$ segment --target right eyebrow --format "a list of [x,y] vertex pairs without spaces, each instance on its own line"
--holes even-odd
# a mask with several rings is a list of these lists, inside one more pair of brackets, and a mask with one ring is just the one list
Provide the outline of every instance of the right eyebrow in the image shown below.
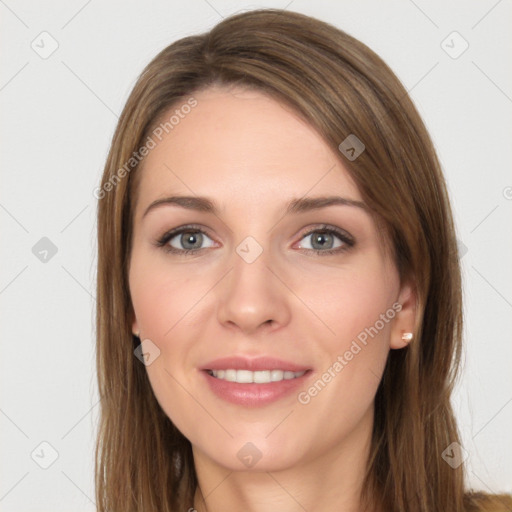
[[218,209],[213,201],[205,197],[189,196],[173,196],[169,197],[163,198],[154,201],[148,206],[143,215],[144,217],[152,210],[158,207],[166,205],[176,205],[183,208],[195,210],[209,213],[218,214]]

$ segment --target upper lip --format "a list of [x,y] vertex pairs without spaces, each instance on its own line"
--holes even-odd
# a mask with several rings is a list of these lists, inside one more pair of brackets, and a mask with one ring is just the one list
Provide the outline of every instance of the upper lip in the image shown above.
[[256,357],[251,357],[232,356],[216,359],[208,362],[202,366],[202,370],[240,369],[242,370],[259,371],[272,370],[277,369],[286,371],[299,372],[311,369],[310,367],[276,358],[264,356]]

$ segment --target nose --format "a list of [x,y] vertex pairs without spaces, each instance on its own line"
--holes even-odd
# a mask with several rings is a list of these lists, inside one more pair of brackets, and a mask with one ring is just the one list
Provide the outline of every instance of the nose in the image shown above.
[[280,274],[279,270],[272,268],[267,252],[264,250],[255,261],[249,262],[235,252],[229,262],[232,269],[217,287],[218,301],[217,317],[221,324],[231,329],[238,329],[246,335],[252,335],[260,331],[270,332],[287,324],[290,319],[290,298],[291,292],[284,283],[285,279]]

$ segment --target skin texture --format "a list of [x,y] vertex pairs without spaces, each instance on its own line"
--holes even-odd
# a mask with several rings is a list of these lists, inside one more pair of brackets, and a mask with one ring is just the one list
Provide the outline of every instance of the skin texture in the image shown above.
[[[133,332],[157,345],[161,354],[146,368],[155,395],[166,414],[192,443],[200,489],[192,506],[199,510],[221,511],[316,510],[357,510],[357,496],[363,476],[373,422],[373,403],[389,350],[403,348],[402,333],[414,331],[415,291],[406,283],[400,283],[397,269],[382,245],[375,222],[364,208],[340,205],[284,216],[285,205],[294,198],[336,195],[362,202],[361,194],[340,161],[318,134],[292,111],[260,92],[216,87],[195,94],[198,105],[156,145],[144,161],[135,209],[129,284],[135,314]],[[262,407],[251,408],[225,402],[211,392],[198,368],[211,359],[234,355],[268,355],[307,366],[313,370],[302,390],[306,390],[349,349],[358,334],[376,323],[397,302],[403,306],[368,342],[307,404],[300,403],[296,393]],[[192,223],[200,225],[206,235],[194,246],[203,248],[188,256],[170,253],[155,244],[168,230]],[[347,231],[356,241],[352,248],[335,236],[326,246],[347,248],[330,255],[315,253],[311,231],[325,224]],[[218,215],[165,204],[144,212],[153,201],[173,195],[206,196],[220,206]],[[254,262],[248,264],[235,250],[247,236],[253,237],[264,250]],[[236,455],[249,441],[256,447],[262,458],[250,469]],[[178,234],[168,244],[181,249],[187,239]]]

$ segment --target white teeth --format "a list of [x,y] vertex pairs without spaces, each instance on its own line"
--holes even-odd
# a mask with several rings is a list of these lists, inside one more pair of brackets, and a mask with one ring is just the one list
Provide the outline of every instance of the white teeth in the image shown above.
[[225,370],[225,375],[224,379],[228,381],[235,382],[237,377],[237,371],[233,369],[227,369],[229,370]]
[[258,371],[253,373],[253,382],[256,383],[266,383],[271,382],[271,372],[267,370],[268,371]]
[[246,384],[247,383],[260,383],[262,384],[297,378],[304,375],[305,371],[297,372],[278,370],[273,370],[255,371],[243,370],[227,369],[225,370],[210,370],[210,374],[219,379],[234,382]]
[[237,370],[236,375],[236,382],[241,383],[252,383],[253,381],[253,372],[246,370]]
[[284,374],[284,372],[280,370],[272,370],[270,373],[270,378],[272,382],[283,380]]

